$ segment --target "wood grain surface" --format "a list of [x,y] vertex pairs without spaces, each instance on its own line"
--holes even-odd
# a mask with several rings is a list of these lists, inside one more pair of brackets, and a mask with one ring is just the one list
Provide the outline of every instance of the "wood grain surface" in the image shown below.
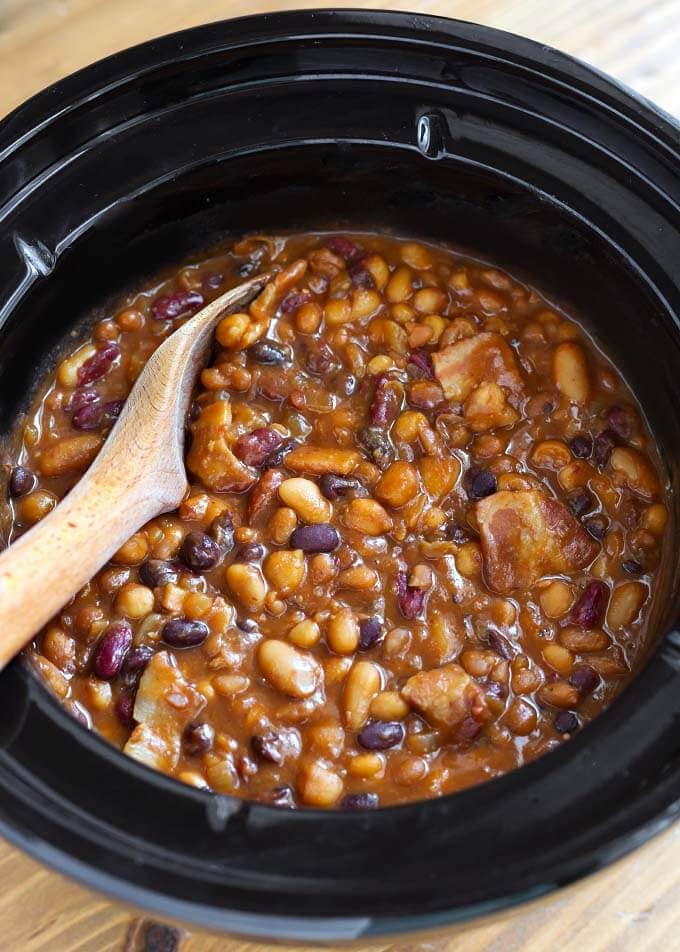
[[[378,944],[374,950],[397,952],[651,952],[680,950],[680,826],[675,827],[606,871],[532,906],[444,937]],[[412,10],[476,21],[521,34],[571,53],[612,74],[675,115],[680,114],[680,0],[406,0],[374,0],[367,4],[337,1],[333,6],[368,6],[376,8]],[[4,114],[29,96],[59,78],[99,58],[149,38],[212,20],[289,7],[306,8],[325,5],[308,0],[292,0],[288,3],[247,0],[0,0],[0,114]],[[120,952],[137,948],[137,915],[45,869],[0,841],[0,952]],[[194,933],[184,938],[182,952],[267,952],[268,947]]]

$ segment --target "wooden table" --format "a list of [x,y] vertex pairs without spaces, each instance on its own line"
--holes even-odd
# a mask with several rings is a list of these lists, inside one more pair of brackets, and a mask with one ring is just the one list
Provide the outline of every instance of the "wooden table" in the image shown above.
[[[510,952],[578,952],[680,950],[680,827],[676,827],[608,870],[544,902],[448,939],[380,945],[376,948],[393,952],[497,951]],[[523,34],[578,56],[621,79],[674,114],[680,114],[680,2],[676,0],[419,0],[374,0],[366,4],[337,0],[334,6],[366,6],[403,9],[473,20]],[[307,0],[294,0],[290,3],[241,0],[0,0],[0,115],[60,77],[107,54],[152,37],[211,20],[288,7],[304,8],[325,5]],[[134,924],[134,914],[46,870],[7,845],[0,843],[0,949],[9,952],[102,952],[125,949]],[[253,952],[264,947],[193,934],[186,939],[182,952]]]

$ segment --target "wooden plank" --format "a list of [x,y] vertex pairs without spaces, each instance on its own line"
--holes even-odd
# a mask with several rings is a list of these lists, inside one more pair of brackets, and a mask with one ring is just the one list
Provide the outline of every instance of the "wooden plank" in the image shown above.
[[[547,900],[495,920],[422,941],[416,938],[370,947],[376,952],[543,952],[559,948],[560,952],[653,952],[680,948],[680,828],[673,829],[611,868]],[[0,114],[4,114],[39,89],[96,59],[149,38],[204,22],[268,10],[322,6],[314,0],[297,0],[293,3],[240,0],[109,0],[0,0]],[[367,7],[410,10],[473,20],[528,36],[584,59],[624,81],[671,112],[680,115],[680,5],[677,0],[572,0],[563,3],[535,0],[372,0]],[[0,843],[0,949],[21,952],[106,952],[124,949],[135,914],[45,869],[6,844]],[[183,944],[187,952],[269,952],[271,948],[194,933]],[[332,6],[360,6],[359,0],[338,0]]]

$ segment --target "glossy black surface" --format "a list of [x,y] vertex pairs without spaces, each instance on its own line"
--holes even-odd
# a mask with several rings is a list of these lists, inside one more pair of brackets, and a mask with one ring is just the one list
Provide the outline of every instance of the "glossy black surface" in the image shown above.
[[[42,93],[0,124],[0,426],[7,433],[36,377],[36,365],[51,361],[66,332],[122,288],[222,235],[253,229],[369,228],[444,241],[501,264],[583,316],[625,369],[650,418],[676,494],[680,453],[679,130],[671,121],[602,76],[537,44],[469,24],[408,15],[326,11],[260,17],[217,24],[162,39],[104,61]],[[74,723],[17,662],[3,674],[0,695],[0,829],[16,843],[66,872],[136,904],[234,933],[327,941],[442,925],[541,895],[610,861],[664,826],[677,812],[680,793],[680,636],[665,637],[644,671],[604,715],[568,744],[527,768],[454,797],[364,814],[280,811],[198,792],[141,768]],[[671,628],[678,613],[678,556],[670,544],[654,621],[660,635]]]

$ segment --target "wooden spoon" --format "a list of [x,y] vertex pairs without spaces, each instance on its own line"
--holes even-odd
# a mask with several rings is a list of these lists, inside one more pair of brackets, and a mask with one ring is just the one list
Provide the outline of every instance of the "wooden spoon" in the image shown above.
[[185,496],[188,485],[184,462],[184,442],[186,419],[195,380],[207,357],[215,327],[221,317],[248,303],[270,278],[262,274],[219,296],[168,337],[150,358],[136,382],[115,425],[97,457],[83,477],[53,511],[0,555],[0,670],[33,638],[38,631],[83,587],[134,532],[157,515],[175,509]]

